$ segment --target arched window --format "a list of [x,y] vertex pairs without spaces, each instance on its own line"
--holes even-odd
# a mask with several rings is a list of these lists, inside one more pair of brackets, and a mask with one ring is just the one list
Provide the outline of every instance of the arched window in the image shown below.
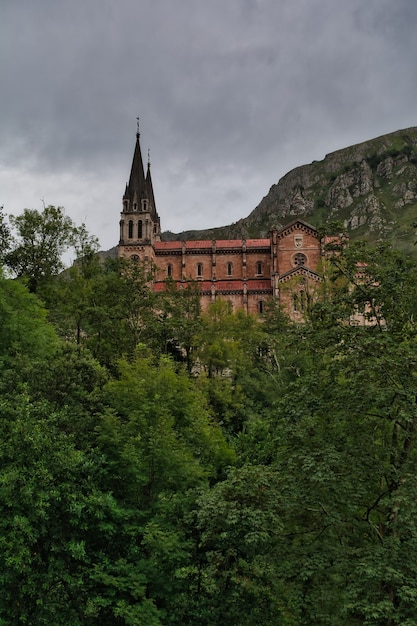
[[302,311],[304,311],[306,306],[306,296],[305,291],[300,291],[300,307]]
[[203,273],[203,267],[202,263],[198,263],[197,266],[197,277],[202,277]]
[[259,301],[258,304],[258,312],[261,314],[263,314],[264,310],[264,305],[263,301]]
[[130,239],[133,238],[133,221],[131,220],[129,220],[128,227],[128,236]]
[[298,309],[298,297],[296,293],[294,293],[292,299],[293,297],[293,310],[296,312]]
[[138,223],[138,237],[140,240],[143,236],[143,224],[142,220],[139,220]]
[[294,266],[302,266],[306,264],[307,258],[303,253],[297,253],[293,258]]
[[233,270],[232,264],[233,263],[229,262],[227,264],[227,274],[228,276],[232,276],[232,268]]
[[172,277],[172,272],[173,274],[172,269],[173,269],[171,264],[168,264],[167,269],[167,275],[168,277]]
[[257,275],[262,275],[263,273],[263,269],[262,262],[260,261],[257,262],[256,271]]

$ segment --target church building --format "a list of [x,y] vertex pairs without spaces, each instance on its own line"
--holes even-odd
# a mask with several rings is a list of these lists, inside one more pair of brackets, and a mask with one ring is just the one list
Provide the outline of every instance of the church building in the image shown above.
[[316,229],[305,221],[297,219],[281,228],[273,228],[267,237],[255,239],[202,240],[190,241],[162,241],[160,220],[156,207],[149,161],[145,175],[140,144],[140,136],[137,132],[130,177],[125,189],[120,224],[119,257],[150,264],[156,267],[153,289],[157,292],[165,289],[167,279],[173,280],[180,287],[190,281],[196,281],[201,291],[201,302],[203,310],[219,298],[228,301],[234,310],[242,309],[251,314],[262,314],[268,301],[275,298],[284,306],[293,318],[300,316],[310,296],[320,280],[319,268],[322,255],[322,244]]

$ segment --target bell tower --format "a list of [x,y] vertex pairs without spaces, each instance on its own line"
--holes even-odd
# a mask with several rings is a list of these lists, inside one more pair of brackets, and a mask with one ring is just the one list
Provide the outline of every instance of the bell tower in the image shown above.
[[147,172],[145,176],[140,144],[139,123],[136,135],[136,141],[133,158],[129,181],[126,186],[122,201],[123,205],[120,222],[120,238],[118,248],[118,256],[135,260],[148,261],[154,261],[154,250],[153,246],[156,241],[160,241],[160,220],[156,208],[151,175],[149,153],[148,154]]

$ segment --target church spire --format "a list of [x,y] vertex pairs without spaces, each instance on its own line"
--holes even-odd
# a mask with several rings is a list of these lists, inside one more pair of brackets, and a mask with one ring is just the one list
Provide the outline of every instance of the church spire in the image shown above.
[[148,151],[148,159],[146,175],[144,169],[141,151],[139,127],[139,120],[137,117],[137,124],[136,141],[130,175],[123,197],[123,208],[120,223],[120,241],[119,246],[128,245],[152,246],[155,241],[160,241],[160,219],[156,210],[155,200],[150,170],[150,157]]
[[146,184],[147,194],[151,207],[152,212],[155,218],[157,216],[156,206],[152,182],[151,171],[150,154],[150,150],[148,148],[148,161],[147,165]]
[[129,210],[138,210],[142,200],[148,199],[147,192],[147,188],[141,152],[140,141],[139,126],[137,126],[136,141],[130,176],[123,198],[125,207]]

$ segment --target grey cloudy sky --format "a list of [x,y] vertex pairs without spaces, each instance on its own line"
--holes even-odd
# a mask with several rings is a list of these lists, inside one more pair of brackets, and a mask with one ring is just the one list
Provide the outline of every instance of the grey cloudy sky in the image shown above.
[[417,124],[417,1],[409,0],[165,0],[2,0],[0,8],[0,201],[8,214],[18,214],[25,208],[41,208],[43,203],[61,205],[77,223],[85,221],[90,232],[98,236],[103,250],[117,244],[121,199],[130,169],[136,130],[136,115],[140,116],[141,144],[145,159],[150,147],[155,195],[163,229],[175,231],[225,225],[247,216],[277,180],[294,167],[320,159],[333,150]]

